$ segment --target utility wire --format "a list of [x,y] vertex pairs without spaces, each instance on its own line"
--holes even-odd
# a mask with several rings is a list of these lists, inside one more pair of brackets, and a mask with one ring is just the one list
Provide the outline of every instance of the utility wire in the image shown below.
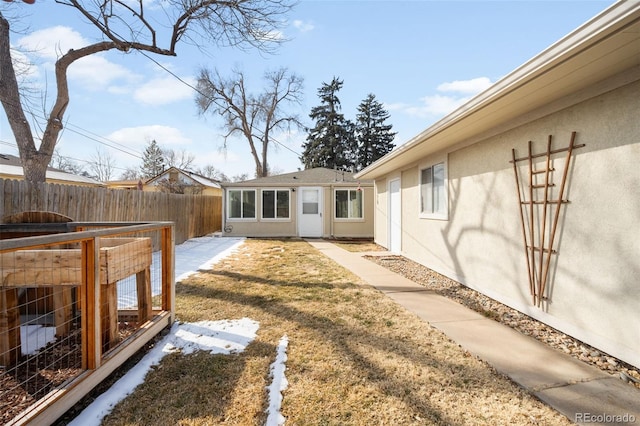
[[[65,124],[64,129],[98,143],[139,159],[143,159],[142,154],[124,145],[100,135],[98,135],[88,130],[67,121]],[[199,94],[206,97],[207,96],[194,86],[173,72],[142,50],[136,50],[163,70],[183,84],[190,88]],[[275,138],[271,137],[269,140],[274,142],[278,145],[299,157],[301,154]],[[30,111],[29,113],[35,117],[43,120],[47,120],[47,118]],[[259,132],[264,136],[264,132],[259,129],[254,128],[253,130]],[[7,145],[13,147],[9,142],[2,142],[3,145]],[[75,159],[73,160],[91,163],[89,160],[79,160]],[[66,156],[64,158],[72,158]],[[17,145],[15,147],[17,150]]]
[[[86,160],[75,158],[70,156],[55,154],[58,156],[62,158],[71,160],[82,163],[87,163],[85,164],[92,165],[97,164],[97,162],[92,160]],[[18,151],[18,147],[17,144],[6,141],[0,140],[0,144],[8,146]],[[113,169],[116,169],[126,171],[129,169],[125,168],[116,166],[112,166]]]
[[[199,90],[199,89],[183,79],[179,76],[156,60],[145,52],[140,50],[139,51],[140,53],[159,67],[185,85],[193,90],[197,93],[204,97],[208,96]],[[272,137],[271,136],[270,141],[272,141],[296,155],[301,157],[301,154],[292,149],[283,143]],[[264,132],[256,128],[252,128],[252,130],[262,133],[262,136],[264,136]]]
[[[142,155],[143,154],[124,145],[97,134],[67,121],[64,126],[63,129],[79,135],[129,155],[139,159],[143,159]],[[27,113],[38,119],[46,121],[48,119],[41,115],[31,111]],[[10,101],[6,102],[10,104]]]
[[143,159],[142,155],[132,153],[126,150],[110,144],[99,140],[96,138],[83,133],[79,131],[73,129],[67,128],[68,131],[75,133],[86,138],[107,146],[108,146],[116,150],[124,153],[134,157],[138,159]]

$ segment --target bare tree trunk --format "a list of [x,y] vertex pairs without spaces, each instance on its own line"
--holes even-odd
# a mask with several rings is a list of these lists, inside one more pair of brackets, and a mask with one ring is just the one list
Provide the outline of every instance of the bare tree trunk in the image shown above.
[[21,105],[19,90],[10,52],[9,22],[0,14],[0,101],[1,101],[18,146],[26,180],[30,182],[45,182],[46,168],[52,155],[47,157],[40,154],[35,146],[31,129]]
[[114,42],[101,42],[76,50],[71,50],[57,60],[55,68],[57,91],[56,101],[49,115],[39,148],[35,146],[33,135],[20,101],[20,94],[10,52],[9,25],[8,21],[0,14],[0,98],[18,146],[25,180],[33,184],[45,182],[46,178],[46,171],[53,155],[58,136],[62,128],[62,120],[69,102],[69,93],[67,77],[67,69],[74,61],[91,54],[116,48],[126,49],[126,47]]
[[253,137],[250,129],[245,130],[245,135],[249,141],[250,151],[254,160],[256,167],[255,172],[256,178],[263,177],[264,166],[261,162],[256,149],[255,144],[253,141]]
[[262,173],[257,177],[265,177],[269,175],[269,170],[267,160],[268,147],[269,137],[268,132],[269,131],[265,132],[264,139],[262,145]]
[[[59,134],[63,127],[62,123],[65,111],[69,103],[69,92],[67,76],[67,70],[70,65],[77,60],[86,56],[103,51],[121,48],[119,44],[112,42],[101,42],[75,50],[71,49],[57,60],[55,66],[55,72],[57,87],[57,94],[56,101],[49,114],[48,120],[43,135],[37,158],[43,163],[38,163],[36,167],[43,167],[45,172],[48,165],[50,163]],[[33,180],[27,174],[26,169],[31,167],[25,167],[25,178],[31,182],[44,182],[44,179],[40,180]]]

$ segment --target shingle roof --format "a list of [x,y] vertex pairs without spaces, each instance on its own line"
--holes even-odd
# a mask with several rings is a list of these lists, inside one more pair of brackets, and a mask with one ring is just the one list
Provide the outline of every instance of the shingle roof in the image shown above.
[[254,179],[241,182],[223,183],[224,187],[245,186],[294,185],[316,185],[339,184],[372,184],[372,180],[360,181],[353,178],[353,173],[325,168],[314,168],[294,172]]

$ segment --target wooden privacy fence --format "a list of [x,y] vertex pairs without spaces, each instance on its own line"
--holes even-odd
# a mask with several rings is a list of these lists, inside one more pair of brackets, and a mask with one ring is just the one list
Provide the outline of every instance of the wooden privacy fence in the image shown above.
[[171,194],[159,192],[100,188],[83,186],[52,184],[45,183],[36,185],[31,191],[25,181],[8,179],[0,179],[0,218],[24,211],[46,211],[60,213],[79,222],[171,221],[175,223],[175,243],[179,244],[190,238],[204,235],[221,230],[222,201],[220,196]]

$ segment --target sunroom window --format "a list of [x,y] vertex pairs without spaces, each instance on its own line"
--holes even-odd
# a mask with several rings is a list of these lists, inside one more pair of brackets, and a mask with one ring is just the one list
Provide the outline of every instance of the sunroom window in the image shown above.
[[345,190],[335,190],[335,208],[336,206],[335,215],[337,219],[363,219],[363,191],[356,189],[347,189]]
[[255,219],[256,203],[256,190],[235,189],[228,191],[228,218],[233,219]]
[[289,190],[262,190],[262,217],[265,219],[286,219],[290,218],[290,197]]

